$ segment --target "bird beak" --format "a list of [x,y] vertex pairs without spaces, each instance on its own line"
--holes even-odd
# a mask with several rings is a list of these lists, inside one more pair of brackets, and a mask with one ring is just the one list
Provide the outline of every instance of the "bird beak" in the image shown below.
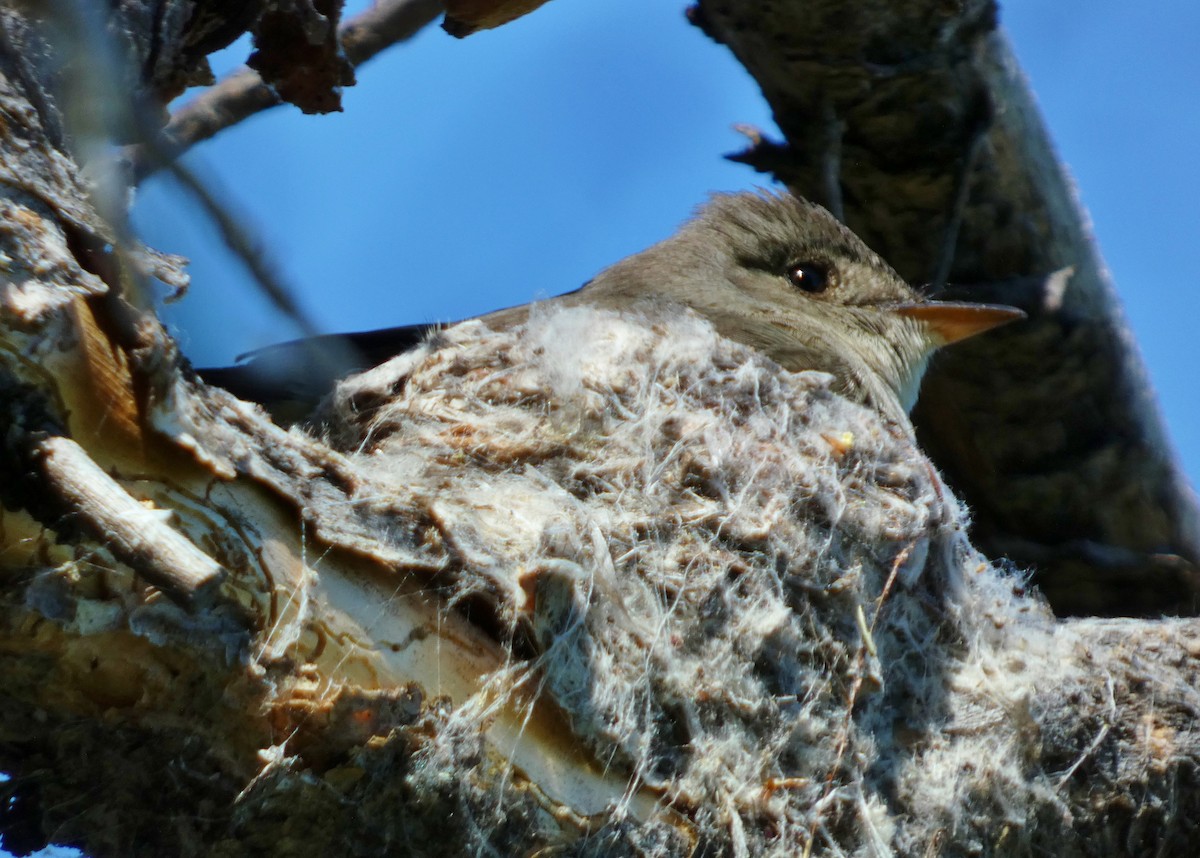
[[896,304],[889,308],[893,313],[924,322],[942,341],[942,345],[947,345],[973,336],[998,326],[1025,318],[1027,314],[1016,308],[1003,305],[930,301],[932,302]]

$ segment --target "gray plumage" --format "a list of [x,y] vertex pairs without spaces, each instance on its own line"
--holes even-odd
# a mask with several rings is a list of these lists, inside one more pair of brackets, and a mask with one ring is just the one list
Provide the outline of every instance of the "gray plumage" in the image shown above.
[[[614,309],[686,306],[710,320],[721,334],[761,350],[789,370],[819,370],[833,374],[835,390],[894,419],[911,409],[930,356],[940,346],[1021,316],[1020,311],[999,306],[931,302],[914,291],[876,254],[823,208],[791,194],[762,193],[715,194],[679,231],[667,239],[604,270],[584,287],[549,301]],[[264,402],[270,393],[304,388],[307,399],[345,372],[377,363],[413,344],[413,327],[319,339],[320,368],[313,366],[314,347],[302,341],[262,349],[247,365],[202,373],[210,380]],[[481,320],[499,329],[524,322],[530,309],[526,305],[490,313]],[[396,347],[389,349],[389,334],[395,334]]]

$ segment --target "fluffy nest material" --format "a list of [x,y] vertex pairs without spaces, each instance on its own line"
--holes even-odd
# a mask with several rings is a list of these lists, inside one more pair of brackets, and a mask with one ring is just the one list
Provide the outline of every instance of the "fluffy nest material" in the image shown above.
[[[1039,739],[1028,701],[1035,684],[1069,681],[1068,636],[1024,589],[1023,579],[996,568],[971,548],[964,534],[965,514],[904,428],[831,393],[827,374],[786,372],[757,352],[719,337],[705,320],[681,310],[630,316],[577,307],[537,311],[523,328],[493,333],[476,321],[451,328],[412,352],[342,383],[323,411],[322,434],[386,495],[389,486],[437,526],[450,599],[510,649],[511,664],[536,677],[536,690],[564,712],[574,739],[601,764],[690,820],[697,836],[684,846],[620,805],[609,812],[624,823],[619,847],[609,826],[571,846],[569,852],[666,854],[795,855],[810,849],[829,855],[970,854],[1024,841],[1038,816],[1063,820],[1068,814],[1037,762]],[[442,756],[446,783],[469,782],[471,761]],[[537,848],[535,836],[523,842],[509,824],[503,849]]]

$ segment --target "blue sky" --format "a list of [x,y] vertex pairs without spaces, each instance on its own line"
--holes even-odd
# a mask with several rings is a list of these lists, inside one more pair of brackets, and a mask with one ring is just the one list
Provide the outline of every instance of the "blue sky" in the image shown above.
[[[268,254],[326,330],[364,329],[417,321],[450,320],[574,288],[602,267],[669,234],[707,192],[762,185],[764,178],[720,158],[743,144],[730,125],[748,123],[774,131],[758,89],[726,51],[683,22],[683,0],[558,0],[515,24],[459,42],[435,27],[361,68],[359,85],[346,91],[344,114],[310,118],[284,107],[253,120],[198,148],[188,160],[257,231]],[[1104,0],[1023,0],[1002,6],[1001,17],[1042,106],[1054,140],[1078,184],[1193,484],[1200,478],[1200,425],[1196,395],[1200,337],[1191,329],[1200,317],[1200,61],[1200,3],[1170,0],[1138,5]],[[239,265],[225,253],[195,208],[170,183],[154,180],[141,193],[135,215],[148,244],[192,258],[193,292],[165,311],[186,351],[199,364],[226,363],[239,352],[296,335],[295,330],[256,296]],[[245,60],[243,45],[221,57],[221,70]]]
[[[259,233],[263,246],[314,317],[328,330],[364,329],[408,322],[451,320],[575,288],[602,267],[669,234],[708,191],[751,187],[766,178],[720,157],[742,146],[734,122],[775,130],[757,87],[726,51],[683,22],[681,2],[558,0],[510,26],[457,42],[435,27],[360,69],[358,86],[345,91],[345,113],[311,118],[285,107],[256,118],[195,149],[189,161]],[[1192,377],[1200,346],[1191,326],[1200,314],[1200,160],[1195,157],[1200,131],[1200,53],[1194,50],[1200,8],[1182,0],[1140,8],[1105,0],[1021,1],[1002,7],[1002,21],[1033,84],[1060,152],[1075,177],[1146,359],[1174,438],[1194,483],[1200,474],[1200,435]],[[150,244],[192,258],[192,295],[166,311],[189,355],[199,364],[227,363],[239,352],[296,335],[294,329],[255,295],[239,265],[223,251],[194,208],[169,182],[154,180],[141,193],[136,216]],[[219,58],[222,69],[242,62],[246,48],[242,44]]]

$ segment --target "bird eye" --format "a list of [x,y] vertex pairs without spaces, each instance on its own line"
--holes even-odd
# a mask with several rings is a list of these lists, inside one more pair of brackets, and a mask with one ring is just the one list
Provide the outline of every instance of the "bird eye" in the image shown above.
[[830,279],[828,267],[820,263],[808,262],[802,262],[790,266],[787,271],[787,278],[792,285],[808,293],[822,293],[830,286]]

